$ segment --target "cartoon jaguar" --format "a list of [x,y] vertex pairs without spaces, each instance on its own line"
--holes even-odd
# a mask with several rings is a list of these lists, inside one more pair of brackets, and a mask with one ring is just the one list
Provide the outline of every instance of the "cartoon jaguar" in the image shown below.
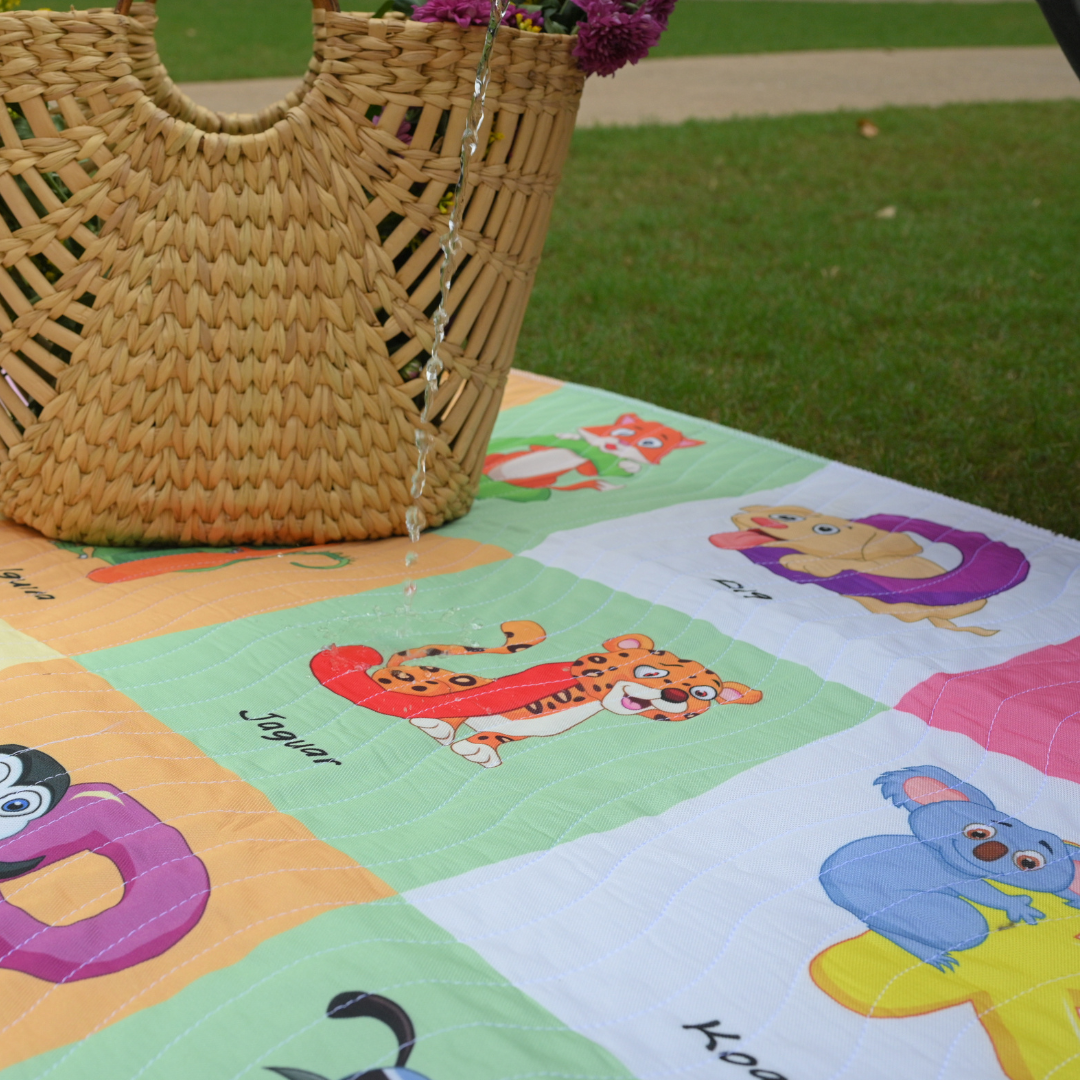
[[[354,703],[383,714],[408,719],[411,724],[466,759],[487,768],[500,765],[499,747],[505,743],[560,734],[603,712],[660,721],[684,721],[699,716],[716,704],[756,704],[764,695],[740,682],[727,681],[701,664],[656,647],[651,637],[635,632],[611,638],[599,649],[575,660],[540,665],[494,680],[422,663],[406,666],[406,662],[451,655],[517,653],[545,641],[545,630],[533,621],[512,621],[501,624],[506,644],[495,649],[456,645],[430,645],[397,652],[383,665],[382,655],[368,646],[331,647],[316,655],[310,665],[318,682]],[[473,735],[457,738],[461,726],[473,729]]]

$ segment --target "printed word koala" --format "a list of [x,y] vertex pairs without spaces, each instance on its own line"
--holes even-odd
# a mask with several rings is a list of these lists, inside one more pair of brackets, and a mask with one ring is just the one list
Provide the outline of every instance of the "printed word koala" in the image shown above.
[[[505,743],[560,734],[603,712],[663,721],[683,721],[700,715],[716,704],[755,704],[763,695],[739,682],[726,681],[699,663],[655,647],[651,638],[639,633],[624,634],[605,641],[601,649],[573,661],[544,664],[493,680],[422,663],[406,666],[406,661],[421,661],[443,655],[517,653],[545,641],[545,630],[532,621],[502,623],[506,644],[492,649],[454,645],[430,645],[398,652],[370,675],[368,670],[383,664],[381,654],[366,646],[332,647],[316,655],[310,667],[321,684],[355,703],[384,714],[403,717],[420,730],[463,757],[487,768],[501,764],[498,748]],[[462,725],[472,728],[475,734],[456,739]]]
[[[716,548],[740,551],[746,558],[795,583],[816,585],[859,602],[870,612],[888,614],[908,624],[926,619],[935,627],[990,636],[997,630],[955,624],[952,620],[982,610],[989,598],[1023,583],[1030,567],[1022,552],[977,532],[966,532],[925,520],[885,514],[851,520],[793,506],[748,506],[731,518],[738,531],[713,534],[709,539]],[[924,548],[908,534],[913,533],[932,543],[947,543],[957,550],[960,564],[948,570],[923,555]]]
[[1054,834],[1030,826],[996,809],[993,802],[981,791],[938,767],[922,766],[887,772],[875,779],[884,797],[909,813],[910,834],[870,836],[845,845],[824,861],[819,881],[832,901],[854,914],[870,928],[941,971],[952,970],[960,961],[953,955],[984,943],[990,930],[985,918],[969,901],[1004,912],[1010,923],[1036,924],[1045,917],[1029,896],[1003,892],[995,882],[1032,892],[1054,894],[1074,907],[1080,907],[1080,887],[1073,847]]

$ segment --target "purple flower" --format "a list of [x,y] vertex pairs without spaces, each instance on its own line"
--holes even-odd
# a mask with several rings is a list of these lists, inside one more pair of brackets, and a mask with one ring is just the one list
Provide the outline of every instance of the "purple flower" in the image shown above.
[[[399,140],[407,145],[411,144],[413,125],[407,120],[402,120],[399,126],[396,136]],[[382,117],[381,114],[376,116],[372,120],[372,126],[378,126]]]
[[491,0],[428,0],[424,4],[416,8],[412,16],[413,20],[427,22],[453,22],[462,27],[473,25],[488,25],[491,14]]
[[[576,0],[586,13],[586,19],[577,24],[578,40],[572,52],[584,74],[612,75],[627,63],[635,64],[647,55],[649,51],[658,41],[664,27],[647,8],[648,1],[635,11],[627,11],[618,0]],[[674,0],[654,0],[660,5],[667,5]]]
[[[491,0],[429,0],[414,10],[412,17],[415,21],[432,22],[453,22],[462,27],[473,25],[488,25],[491,15]],[[538,12],[530,12],[511,3],[508,7],[503,21],[505,25],[525,30],[540,31],[543,26],[543,16]]]
[[544,27],[544,19],[541,11],[528,11],[510,2],[503,20],[504,25],[531,32],[541,32]]
[[666,30],[670,16],[675,6],[676,0],[645,0],[643,7],[660,25],[662,29]]

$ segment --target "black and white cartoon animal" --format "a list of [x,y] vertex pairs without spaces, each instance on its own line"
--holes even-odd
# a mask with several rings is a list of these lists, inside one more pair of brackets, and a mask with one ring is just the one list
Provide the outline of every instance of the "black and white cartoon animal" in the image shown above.
[[[327,1006],[327,1016],[331,1019],[372,1018],[380,1021],[390,1029],[399,1044],[395,1066],[351,1073],[342,1080],[428,1080],[423,1075],[405,1067],[415,1045],[416,1039],[415,1029],[407,1012],[395,1002],[382,996],[361,991],[348,991],[336,995]],[[287,1067],[266,1067],[288,1080],[327,1080],[323,1075],[306,1070]]]
[[[70,785],[69,775],[62,765],[49,755],[39,750],[13,744],[0,745],[0,839],[6,839],[20,833],[33,821],[45,815],[57,805]],[[0,864],[0,878],[8,878],[25,872],[34,866],[18,864],[18,867]]]
[[[69,775],[62,765],[49,755],[39,750],[15,744],[0,745],[0,842],[20,833],[33,821],[45,815],[55,808],[70,786]],[[46,856],[42,854],[28,859],[0,861],[0,881],[20,876],[36,868]]]
[[909,813],[910,834],[871,836],[849,843],[828,857],[820,870],[820,881],[830,899],[862,920],[868,927],[939,970],[952,970],[960,961],[952,954],[979,946],[990,931],[985,917],[969,901],[1004,912],[1010,923],[1036,924],[1046,916],[1028,895],[1009,894],[994,886],[999,883],[1037,893],[1054,894],[1073,907],[1080,907],[1080,866],[1073,861],[1080,851],[1052,833],[1032,827],[998,810],[986,794],[934,765],[885,772],[874,781],[885,798]]

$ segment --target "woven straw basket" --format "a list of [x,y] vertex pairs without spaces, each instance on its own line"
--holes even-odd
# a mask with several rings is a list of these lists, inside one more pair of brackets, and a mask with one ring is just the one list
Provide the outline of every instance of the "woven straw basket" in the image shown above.
[[[298,543],[381,537],[405,532],[425,361],[432,344],[440,251],[484,29],[337,12],[337,0],[314,0],[315,54],[303,84],[283,102],[255,116],[214,114],[190,101],[170,82],[154,48],[154,5],[121,0],[117,10],[14,12],[0,16],[0,267],[0,512],[53,538],[98,545]],[[486,117],[470,177],[443,378],[431,413],[434,442],[423,509],[428,526],[465,514],[472,500],[536,270],[583,83],[567,37],[502,29],[496,41]]]

